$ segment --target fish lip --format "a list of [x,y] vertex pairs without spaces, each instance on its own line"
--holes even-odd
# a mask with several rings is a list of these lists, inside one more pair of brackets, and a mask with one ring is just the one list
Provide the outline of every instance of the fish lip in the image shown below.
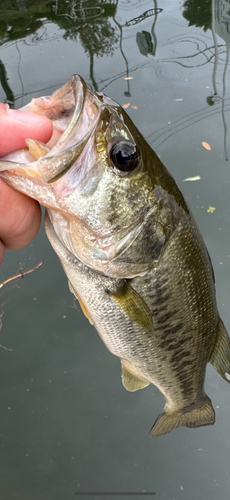
[[70,168],[75,160],[76,155],[74,151],[77,145],[71,149],[67,152],[62,153],[63,157],[66,157],[66,162],[65,160],[61,166],[62,161],[59,161],[60,167],[61,168],[57,168],[57,158],[55,155],[68,139],[79,121],[79,120],[84,109],[84,105],[88,88],[83,78],[79,75],[74,75],[70,78],[70,82],[72,89],[75,102],[75,109],[71,121],[66,129],[52,150],[45,157],[41,158],[37,165],[39,171],[43,179],[46,183],[50,183],[54,182],[61,176],[63,171],[65,171]]
[[85,101],[88,90],[87,84],[80,75],[74,75],[70,78],[69,82],[71,86],[75,103],[75,109],[71,120],[68,126],[56,144],[46,155],[34,162],[27,163],[18,163],[13,161],[5,160],[0,158],[0,172],[10,171],[11,175],[21,175],[16,173],[17,169],[28,170],[26,176],[37,178],[44,181],[46,183],[52,183],[59,179],[63,174],[69,170],[80,154],[92,131],[91,129],[83,136],[81,140],[76,143],[72,140],[72,145],[67,149],[65,145],[76,127],[84,110]]
[[74,75],[70,78],[70,82],[72,89],[75,102],[75,109],[70,123],[65,131],[57,143],[52,150],[64,143],[72,131],[73,127],[76,126],[77,122],[78,122],[84,107],[85,100],[88,89],[86,83],[83,78],[79,75]]

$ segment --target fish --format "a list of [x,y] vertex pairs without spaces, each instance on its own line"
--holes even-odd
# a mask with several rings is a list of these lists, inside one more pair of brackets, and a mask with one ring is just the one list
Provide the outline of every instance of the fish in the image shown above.
[[217,310],[214,276],[211,260],[200,232],[179,188],[171,175],[137,129],[123,108],[101,92],[93,92],[79,75],[75,75],[51,96],[34,99],[22,110],[43,114],[53,120],[54,134],[49,143],[45,145],[30,139],[26,140],[27,148],[12,153],[0,159],[0,177],[13,188],[37,200],[46,207],[45,227],[48,238],[59,258],[68,279],[70,290],[78,300],[85,315],[98,332],[110,352],[120,358],[122,384],[129,391],[135,391],[154,384],[165,397],[165,406],[150,430],[151,437],[160,436],[182,426],[192,428],[215,423],[215,413],[210,399],[204,389],[206,367],[209,362],[226,381],[230,383],[230,339]]

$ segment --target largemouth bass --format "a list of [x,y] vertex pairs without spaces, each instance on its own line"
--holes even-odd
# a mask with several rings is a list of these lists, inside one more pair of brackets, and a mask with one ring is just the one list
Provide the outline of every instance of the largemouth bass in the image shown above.
[[228,335],[217,311],[213,270],[203,239],[177,185],[157,156],[138,131],[122,107],[101,93],[93,93],[79,75],[74,77],[50,97],[34,99],[23,109],[45,115],[53,120],[54,134],[49,144],[45,145],[32,140],[27,141],[28,148],[13,153],[0,160],[1,177],[12,187],[36,199],[46,207],[45,226],[48,237],[61,262],[68,279],[70,289],[78,299],[84,313],[97,330],[109,350],[121,359],[122,383],[127,390],[134,391],[146,387],[151,383],[157,386],[166,398],[165,407],[150,431],[151,436],[160,436],[180,426],[194,427],[215,423],[215,414],[210,400],[204,391],[206,365],[209,361],[226,381],[230,382],[230,344]]

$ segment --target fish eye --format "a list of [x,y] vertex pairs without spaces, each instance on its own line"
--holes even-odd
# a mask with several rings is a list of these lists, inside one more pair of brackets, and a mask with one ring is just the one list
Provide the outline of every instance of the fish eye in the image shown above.
[[127,173],[132,171],[136,169],[139,164],[140,160],[140,153],[136,145],[129,142],[119,142],[112,147],[110,154],[110,156],[113,166],[117,168],[120,172]]

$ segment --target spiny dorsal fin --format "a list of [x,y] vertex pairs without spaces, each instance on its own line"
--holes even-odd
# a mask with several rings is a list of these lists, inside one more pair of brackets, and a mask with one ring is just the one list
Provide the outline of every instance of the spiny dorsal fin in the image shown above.
[[119,290],[115,292],[107,292],[112,299],[129,318],[137,323],[148,331],[153,333],[153,326],[152,317],[149,309],[145,302],[142,298],[132,287],[128,282],[124,282],[124,286]]
[[122,383],[123,385],[128,391],[133,392],[146,387],[151,383],[139,377],[130,371],[125,365],[124,361],[121,360],[121,367]]

